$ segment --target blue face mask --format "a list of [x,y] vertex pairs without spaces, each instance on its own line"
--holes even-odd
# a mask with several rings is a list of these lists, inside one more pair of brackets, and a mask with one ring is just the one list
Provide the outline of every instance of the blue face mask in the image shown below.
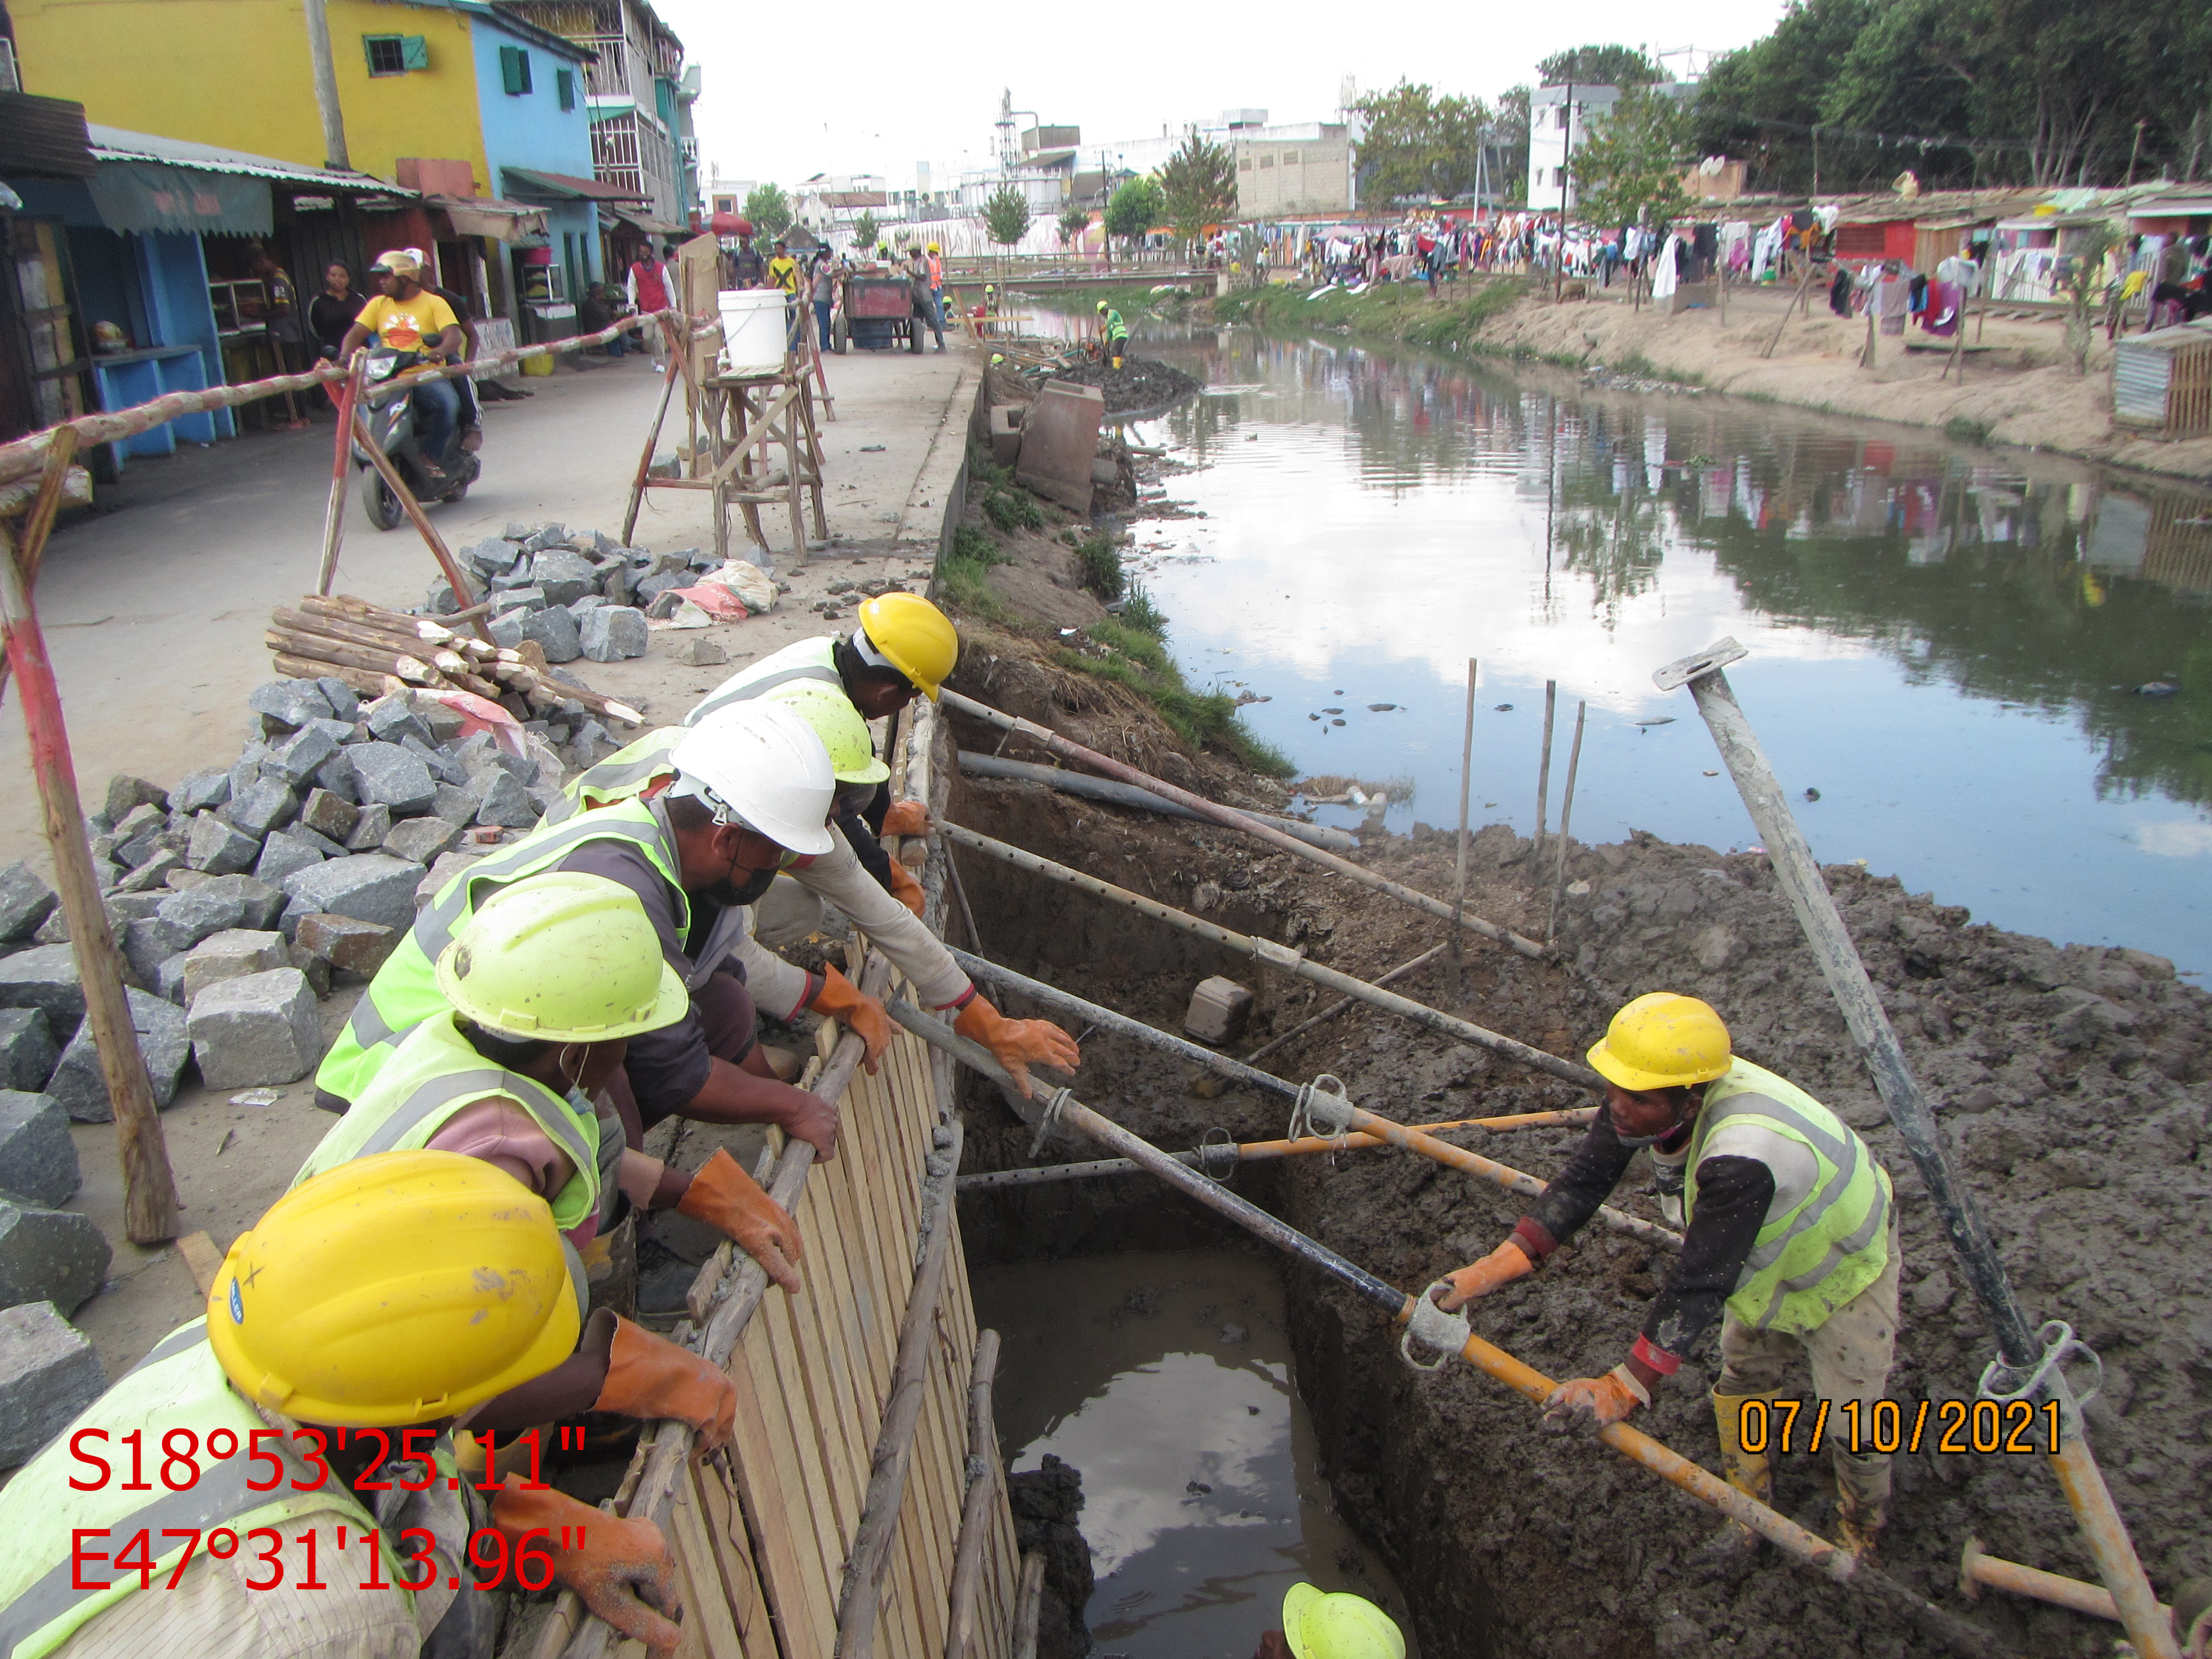
[[1616,1128],[1616,1139],[1620,1146],[1632,1149],[1639,1149],[1652,1146],[1667,1139],[1674,1132],[1672,1127],[1659,1133],[1634,1137],[1620,1135]]

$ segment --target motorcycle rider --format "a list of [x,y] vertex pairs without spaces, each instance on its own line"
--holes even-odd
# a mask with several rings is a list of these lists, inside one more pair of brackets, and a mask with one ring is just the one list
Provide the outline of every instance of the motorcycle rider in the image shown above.
[[[380,254],[369,273],[379,291],[356,318],[340,346],[341,361],[374,337],[386,347],[432,363],[460,356],[465,337],[450,304],[422,283],[420,261],[405,249]],[[435,483],[447,480],[444,470],[460,411],[459,395],[449,380],[429,377],[414,384],[411,393],[421,429],[424,472]]]

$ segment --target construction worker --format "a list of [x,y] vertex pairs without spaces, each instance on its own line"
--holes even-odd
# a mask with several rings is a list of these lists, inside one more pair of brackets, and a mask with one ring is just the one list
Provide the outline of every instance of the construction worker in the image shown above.
[[1115,369],[1119,369],[1127,352],[1127,327],[1120,313],[1101,300],[1096,305],[1103,355]]
[[[574,1358],[580,1317],[547,1206],[483,1161],[439,1152],[393,1152],[355,1161],[291,1191],[230,1246],[203,1316],[164,1338],[0,1490],[0,1651],[21,1659],[332,1659],[336,1655],[490,1659],[500,1624],[500,1595],[477,1587],[471,1544],[487,1528],[502,1535],[501,1560],[550,1558],[551,1575],[613,1627],[666,1656],[679,1640],[675,1566],[655,1526],[622,1519],[515,1475],[489,1495],[459,1477],[448,1428],[463,1415]],[[142,1436],[148,1455],[140,1475],[132,1457]]]
[[939,245],[933,241],[927,245],[926,252],[928,279],[939,316],[944,315],[944,262]]
[[[460,872],[431,902],[379,970],[317,1073],[318,1104],[342,1111],[362,1094],[410,1030],[448,1007],[434,968],[458,927],[494,890],[547,870],[605,875],[638,896],[669,962],[684,979],[691,1000],[684,1018],[630,1038],[621,1068],[606,1083],[631,1147],[641,1146],[643,1129],[671,1115],[710,1122],[773,1122],[832,1158],[838,1114],[828,1103],[775,1079],[757,1043],[755,1006],[727,959],[744,926],[744,909],[768,890],[784,854],[829,852],[835,781],[822,742],[795,713],[765,703],[704,733],[694,732],[672,755],[677,779],[658,799],[631,800],[538,830]],[[872,1068],[890,1039],[884,1006],[830,968],[806,1006],[854,1027],[866,1040]]]
[[1405,1659],[1407,1650],[1402,1632],[1388,1614],[1367,1599],[1347,1592],[1323,1593],[1314,1585],[1302,1582],[1292,1585],[1284,1598],[1282,1629],[1265,1632],[1253,1659]]
[[[1885,1521],[1892,1475],[1887,1455],[1850,1451],[1844,1405],[1855,1401],[1862,1424],[1886,1389],[1897,1330],[1899,1257],[1890,1178],[1860,1138],[1830,1110],[1786,1079],[1736,1056],[1719,1013],[1696,998],[1654,992],[1622,1006],[1587,1058],[1607,1084],[1607,1108],[1595,1117],[1583,1145],[1510,1237],[1486,1259],[1447,1276],[1436,1299],[1448,1311],[1526,1274],[1580,1229],[1624,1174],[1638,1149],[1650,1148],[1668,1218],[1687,1221],[1682,1249],[1627,1358],[1607,1375],[1562,1382],[1547,1401],[1547,1425],[1561,1431],[1578,1420],[1614,1424],[1650,1401],[1650,1390],[1676,1369],[1718,1314],[1723,1370],[1711,1395],[1729,1483],[1763,1503],[1771,1498],[1771,1454],[1746,1449],[1741,1417],[1746,1403],[1779,1399],[1792,1354],[1802,1349],[1827,1415],[1838,1497],[1838,1543],[1867,1556]],[[1753,1535],[1730,1522],[1730,1542],[1746,1547]]]
[[[753,926],[734,951],[757,1006],[787,1020],[814,994],[811,975],[774,954],[771,947],[797,943],[823,930],[825,906],[843,915],[882,950],[927,1007],[956,1010],[955,1030],[988,1047],[1029,1095],[1028,1065],[1042,1062],[1073,1073],[1081,1058],[1075,1041],[1047,1020],[1008,1020],[985,998],[921,921],[921,889],[902,863],[887,860],[893,878],[888,890],[864,869],[848,836],[856,833],[878,853],[881,846],[860,823],[856,832],[846,827],[890,775],[875,754],[866,725],[842,689],[811,678],[772,685],[759,698],[791,708],[807,720],[829,751],[845,809],[830,852],[818,857],[793,854],[752,911]],[[696,726],[665,728],[649,734],[579,776],[551,817],[561,817],[614,801],[658,795],[675,776],[670,757],[688,732],[706,732],[752,704],[744,698],[714,708]]]

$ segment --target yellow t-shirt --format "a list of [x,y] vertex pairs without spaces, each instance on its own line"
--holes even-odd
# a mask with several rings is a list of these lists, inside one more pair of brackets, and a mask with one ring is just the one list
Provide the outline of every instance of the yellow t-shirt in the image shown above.
[[386,345],[399,351],[422,350],[426,341],[435,338],[447,328],[459,326],[452,307],[441,298],[425,289],[404,301],[378,295],[361,312],[355,320]]
[[796,294],[799,286],[800,272],[797,261],[787,256],[779,256],[770,259],[767,267],[767,276],[771,285],[788,294]]

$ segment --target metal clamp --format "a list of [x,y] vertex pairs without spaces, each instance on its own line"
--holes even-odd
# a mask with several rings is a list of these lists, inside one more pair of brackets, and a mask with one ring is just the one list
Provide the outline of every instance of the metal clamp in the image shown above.
[[1239,1162],[1236,1141],[1224,1127],[1214,1126],[1205,1132],[1197,1148],[1199,1172],[1218,1185],[1227,1186]]
[[1354,1109],[1341,1080],[1333,1074],[1323,1073],[1299,1089],[1288,1125],[1288,1138],[1294,1139],[1310,1135],[1340,1139],[1351,1131]]
[[2070,1324],[2054,1319],[2041,1325],[2037,1336],[2045,1347],[2021,1386],[2006,1391],[1993,1388],[1993,1380],[2002,1375],[2018,1374],[2001,1359],[1990,1363],[1978,1382],[1977,1397],[2004,1404],[2018,1399],[2035,1402],[2050,1396],[2054,1378],[2063,1382],[2062,1367],[2069,1358],[2083,1358],[2095,1367],[2095,1379],[2087,1389],[2075,1395],[2069,1385],[2062,1409],[2067,1417],[2062,1430],[2069,1439],[2080,1432],[2078,1413],[2101,1391],[2103,1375],[2102,1360],[2089,1346],[2076,1337]]
[[[1399,1344],[1400,1357],[1410,1368],[1424,1372],[1437,1371],[1463,1351],[1473,1333],[1467,1310],[1447,1313],[1432,1300],[1432,1293],[1448,1282],[1440,1279],[1424,1289],[1417,1297]],[[1414,1357],[1412,1345],[1417,1341],[1437,1352],[1434,1360],[1425,1362]]]
[[1033,1162],[1040,1157],[1057,1124],[1061,1110],[1072,1097],[1072,1089],[1061,1088],[1054,1094],[1045,1105],[1036,1124],[1036,1131],[1028,1151],[1028,1157]]

